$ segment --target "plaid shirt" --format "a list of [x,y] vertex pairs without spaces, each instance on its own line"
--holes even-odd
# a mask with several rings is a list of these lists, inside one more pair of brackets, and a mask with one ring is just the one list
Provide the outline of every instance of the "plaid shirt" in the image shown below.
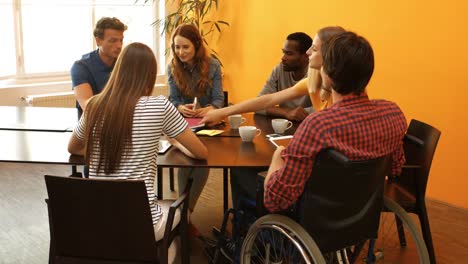
[[402,140],[407,128],[405,116],[395,103],[383,100],[369,100],[368,96],[364,93],[360,95],[347,95],[340,101],[335,103],[329,108],[322,111],[312,113],[301,123],[288,146],[281,154],[284,161],[284,166],[272,174],[267,182],[264,197],[265,208],[273,212],[287,209],[296,202],[298,198],[303,192],[305,184],[312,173],[315,157],[323,149],[332,148],[338,150],[352,160],[365,160],[377,158],[392,153],[393,160],[392,169],[393,175],[398,175],[405,160]]

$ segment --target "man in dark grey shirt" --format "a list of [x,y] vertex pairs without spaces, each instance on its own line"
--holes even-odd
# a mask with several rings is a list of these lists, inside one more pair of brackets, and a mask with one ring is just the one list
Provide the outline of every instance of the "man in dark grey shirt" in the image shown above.
[[[297,32],[288,35],[282,49],[283,55],[281,59],[281,63],[274,68],[259,95],[274,93],[294,86],[297,82],[306,77],[308,68],[308,56],[306,52],[312,44],[312,38],[303,32]],[[303,97],[291,100],[278,106],[259,111],[256,113],[280,117],[295,121],[302,121],[309,113],[313,112],[313,108],[309,96],[303,96]]]
[[[273,70],[270,76],[259,95],[274,93],[292,87],[299,81],[307,76],[309,60],[306,52],[312,45],[312,39],[307,34],[300,32],[289,34],[282,48],[283,54],[281,61]],[[233,168],[231,171],[231,187],[233,207],[237,209],[241,198],[251,200],[255,200],[256,193],[257,177],[258,172],[265,170],[264,168]],[[295,121],[303,121],[309,113],[313,112],[312,104],[308,95],[289,101],[278,106],[256,112],[259,114],[269,115],[284,118]]]

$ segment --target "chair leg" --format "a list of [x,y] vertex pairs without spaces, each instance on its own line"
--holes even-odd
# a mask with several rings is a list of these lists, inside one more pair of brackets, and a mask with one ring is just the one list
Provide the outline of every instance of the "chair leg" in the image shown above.
[[368,251],[366,259],[366,263],[375,263],[377,259],[377,257],[379,258],[382,256],[376,256],[374,252],[375,248],[375,239],[371,239],[370,238],[369,243]]
[[49,224],[50,241],[49,250],[49,258],[48,263],[50,264],[54,264],[55,262],[55,239],[53,227],[52,223],[51,216],[49,201],[48,199],[45,199],[46,205],[47,203],[47,208]]
[[157,196],[158,200],[162,200],[163,198],[163,168],[162,168],[158,166],[157,169]]
[[187,221],[184,221],[184,223],[181,222],[181,231],[180,235],[181,245],[181,258],[182,264],[189,264],[190,262],[190,244],[188,236],[187,227]]
[[170,190],[172,191],[176,190],[174,188],[174,168],[169,168],[170,182]]
[[436,259],[435,254],[433,243],[430,228],[429,221],[425,204],[423,201],[422,204],[418,207],[419,211],[418,216],[420,221],[423,237],[427,247],[431,264],[435,264],[436,263]]
[[223,168],[223,203],[224,213],[228,208],[228,196],[229,192],[228,187],[228,180],[229,169],[227,168]]
[[70,176],[71,177],[83,178],[83,174],[77,171],[77,167],[76,165],[72,165],[72,172]]
[[406,239],[405,237],[403,224],[401,220],[402,219],[399,219],[397,215],[395,215],[395,219],[398,233],[399,240],[400,242],[400,246],[402,247],[406,247]]

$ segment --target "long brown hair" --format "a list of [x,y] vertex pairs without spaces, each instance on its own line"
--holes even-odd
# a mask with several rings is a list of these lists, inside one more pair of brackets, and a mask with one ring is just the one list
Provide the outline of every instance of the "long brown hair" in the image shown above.
[[117,60],[109,80],[107,84],[101,93],[93,97],[88,103],[83,117],[86,118],[85,140],[86,152],[86,164],[89,165],[91,160],[98,160],[97,169],[98,173],[102,168],[105,174],[113,173],[118,168],[123,157],[125,148],[132,145],[132,134],[133,118],[135,107],[140,97],[150,95],[153,90],[157,73],[157,63],[154,55],[151,49],[143,43],[132,43],[123,49]]
[[[188,97],[201,96],[205,95],[207,88],[213,84],[208,75],[209,71],[210,58],[201,36],[196,26],[192,24],[182,24],[176,28],[173,34],[171,47],[173,55],[170,65],[174,79],[178,87],[182,94]],[[195,69],[194,70],[199,72],[200,75],[195,86],[195,90],[192,92],[190,88],[190,83],[192,79],[191,75],[192,73],[185,70],[183,62],[177,56],[175,51],[174,38],[177,36],[181,36],[188,39],[193,44],[195,48],[194,65]]]
[[[322,86],[322,80],[320,74],[314,74],[312,77],[311,75],[313,71],[309,69],[308,76],[309,74],[308,82],[308,86],[310,87],[309,91],[315,91],[316,89],[320,89],[320,98],[324,101],[328,100],[331,96],[331,90],[327,89],[327,88]],[[327,42],[333,37],[342,33],[346,32],[346,30],[339,26],[327,26],[329,27],[324,27],[319,30],[317,34],[321,41],[322,45]],[[322,58],[323,60],[323,53]]]
[[323,46],[323,43],[328,41],[333,37],[339,34],[346,32],[347,31],[343,28],[339,26],[330,26],[322,28],[317,32],[317,34],[321,41]]

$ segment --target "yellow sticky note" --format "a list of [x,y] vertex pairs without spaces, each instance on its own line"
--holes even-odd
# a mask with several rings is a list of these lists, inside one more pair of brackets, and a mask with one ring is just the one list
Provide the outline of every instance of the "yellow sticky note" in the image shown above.
[[204,129],[206,130],[201,130],[195,133],[198,135],[202,135],[213,136],[220,134],[224,132],[223,130],[208,130]]

